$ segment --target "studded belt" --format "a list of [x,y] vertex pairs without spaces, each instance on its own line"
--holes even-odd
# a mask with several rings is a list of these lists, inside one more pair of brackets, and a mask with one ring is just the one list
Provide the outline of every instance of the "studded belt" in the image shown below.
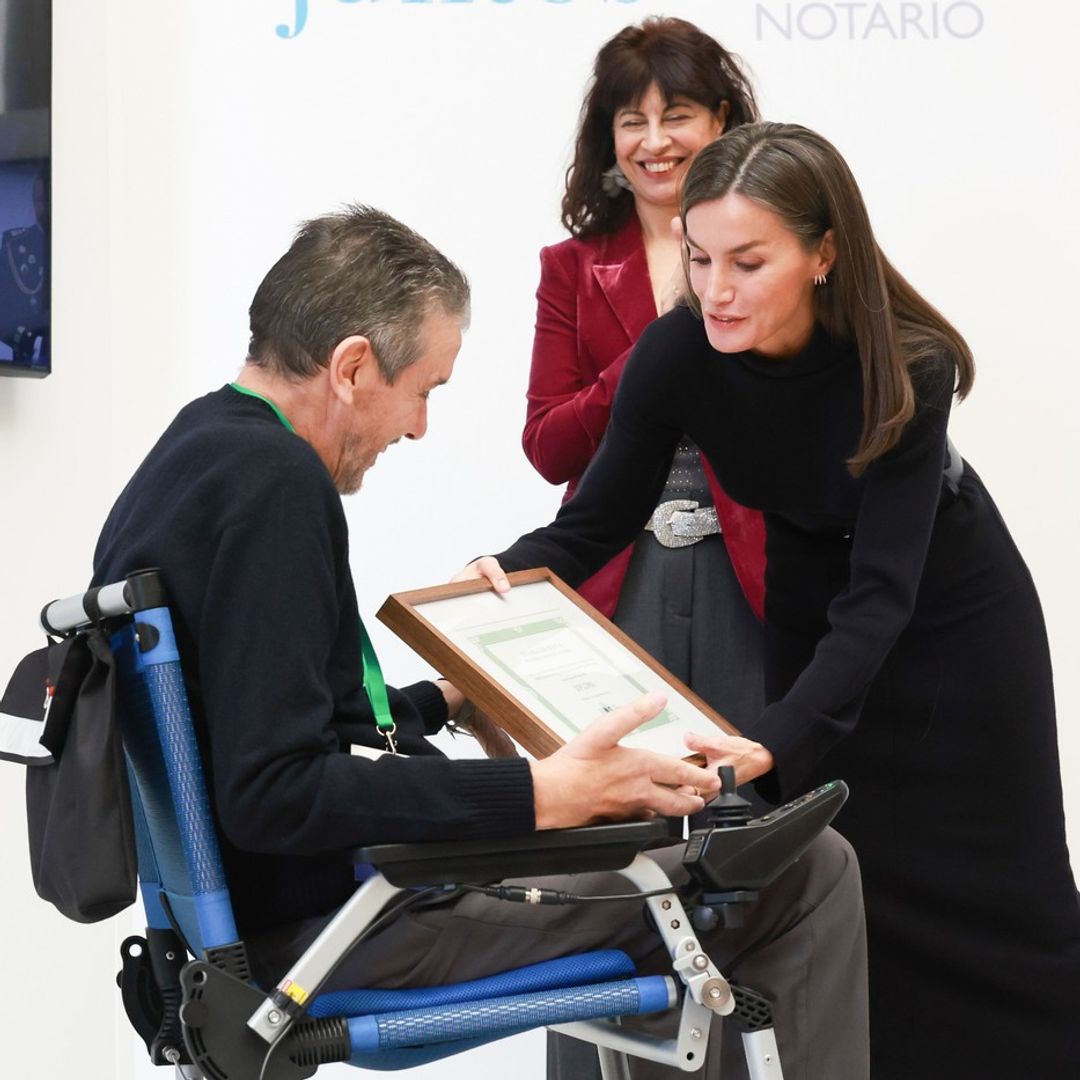
[[668,548],[681,548],[695,544],[706,536],[719,534],[721,530],[714,505],[701,508],[696,500],[671,500],[658,505],[644,529],[653,532],[659,543]]

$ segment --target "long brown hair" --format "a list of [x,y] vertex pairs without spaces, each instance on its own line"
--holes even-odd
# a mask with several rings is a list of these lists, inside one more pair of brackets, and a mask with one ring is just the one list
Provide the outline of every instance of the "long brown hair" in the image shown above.
[[583,102],[575,145],[574,159],[566,174],[566,190],[562,202],[562,223],[575,237],[612,233],[627,219],[633,208],[633,194],[625,190],[610,198],[602,187],[602,174],[615,163],[613,129],[615,112],[638,101],[654,81],[666,102],[681,95],[703,105],[715,113],[727,102],[726,130],[757,119],[758,110],[751,86],[736,57],[690,22],[672,17],[648,17],[640,24],[624,28],[601,48],[595,60],[592,83]]
[[[916,410],[911,371],[916,364],[948,355],[956,365],[956,394],[962,399],[973,385],[974,363],[970,348],[957,330],[901,276],[887,260],[875,240],[860,190],[847,164],[830,142],[798,124],[754,123],[725,134],[700,151],[692,163],[683,186],[681,212],[684,230],[689,209],[735,192],[776,214],[810,251],[831,228],[837,256],[825,286],[814,289],[815,317],[831,336],[856,343],[863,373],[863,427],[859,443],[848,465],[852,475],[860,475],[871,462],[895,446]],[[701,316],[698,300],[688,286],[686,294],[691,307]],[[684,270],[689,258],[684,244]]]

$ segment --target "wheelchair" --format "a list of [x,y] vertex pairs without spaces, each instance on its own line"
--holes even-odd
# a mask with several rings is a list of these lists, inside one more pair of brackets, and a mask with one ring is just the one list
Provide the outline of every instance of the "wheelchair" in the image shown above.
[[[740,1029],[751,1080],[783,1080],[769,1001],[724,977],[698,942],[696,930],[737,923],[759,892],[805,851],[843,804],[848,789],[836,781],[756,820],[734,790],[734,775],[726,776],[708,827],[692,831],[682,860],[695,884],[691,911],[647,851],[672,840],[663,821],[545,831],[515,838],[368,846],[353,854],[371,873],[275,987],[256,986],[234,921],[165,591],[160,574],[146,569],[113,584],[48,604],[41,621],[49,635],[75,635],[97,625],[108,634],[119,686],[118,715],[130,787],[146,933],[123,942],[118,980],[127,1015],[155,1064],[173,1068],[176,1080],[291,1080],[310,1076],[323,1064],[342,1062],[368,1069],[400,1071],[543,1025],[596,1045],[604,1080],[629,1080],[628,1056],[649,1059],[675,1071],[696,1072],[703,1066],[711,1023],[722,1017]],[[614,870],[642,894],[642,902],[671,961],[670,975],[636,976],[629,956],[609,949],[552,960],[466,983],[427,988],[318,992],[344,954],[415,897],[470,885],[510,901],[551,902],[542,888],[500,886],[502,879]],[[678,1014],[676,1035],[662,1038],[620,1023],[622,1017],[667,1010]]]

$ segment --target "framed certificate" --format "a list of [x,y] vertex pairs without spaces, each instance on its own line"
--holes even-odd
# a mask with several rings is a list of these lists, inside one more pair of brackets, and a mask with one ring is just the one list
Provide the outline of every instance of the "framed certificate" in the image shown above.
[[509,573],[512,589],[497,595],[486,580],[468,581],[391,595],[379,611],[377,617],[452,683],[532,755],[543,758],[580,732],[594,718],[655,689],[668,697],[665,710],[622,740],[623,745],[686,757],[682,733],[691,730],[708,732],[717,727],[730,734],[739,734],[735,728],[547,568]]

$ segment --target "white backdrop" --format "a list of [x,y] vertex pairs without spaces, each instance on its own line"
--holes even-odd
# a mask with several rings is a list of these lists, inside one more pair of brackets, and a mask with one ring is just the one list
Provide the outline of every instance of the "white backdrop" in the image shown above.
[[[84,587],[96,532],[116,492],[181,403],[232,378],[245,356],[247,303],[262,274],[287,245],[297,222],[354,199],[381,206],[423,232],[466,270],[474,286],[474,316],[453,382],[433,396],[429,436],[385,455],[348,508],[361,610],[372,613],[388,592],[442,581],[475,553],[496,548],[551,516],[559,495],[533,473],[519,450],[540,246],[561,239],[557,206],[581,95],[596,48],[624,24],[655,12],[689,17],[746,58],[767,117],[814,125],[846,152],[889,257],[968,334],[980,366],[975,392],[954,418],[951,434],[993,491],[1041,587],[1055,658],[1067,807],[1074,845],[1080,842],[1080,677],[1072,661],[1080,636],[1071,613],[1080,599],[1073,555],[1080,500],[1070,474],[1080,439],[1071,420],[1080,380],[1068,335],[1075,315],[1077,148],[1072,115],[1080,102],[1073,51],[1080,18],[1076,5],[1002,0],[848,3],[571,0],[185,0],[55,0],[55,374],[43,384],[0,382],[0,548],[6,615],[0,630],[0,669],[36,643],[35,619],[44,599]],[[111,980],[116,945],[138,918],[85,929],[67,923],[31,896],[18,769],[0,765],[1,850],[10,882],[1,899],[9,995],[0,1022],[9,1072],[44,1077],[152,1075],[118,1012]],[[542,1038],[532,1034],[423,1074],[451,1078],[513,1068],[522,1080],[542,1077]],[[377,624],[372,632],[392,681],[410,681],[425,669]],[[64,1041],[51,1034],[57,1007],[66,1015]]]

